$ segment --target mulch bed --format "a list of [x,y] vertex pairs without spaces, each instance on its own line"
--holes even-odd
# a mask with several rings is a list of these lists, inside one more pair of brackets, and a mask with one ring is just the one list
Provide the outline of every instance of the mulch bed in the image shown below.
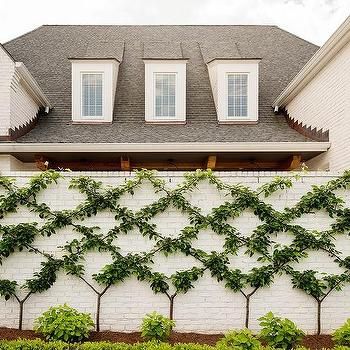
[[[141,342],[142,340],[139,332],[126,333],[122,332],[100,331],[102,332],[92,332],[88,341],[103,341],[131,343]],[[221,334],[209,334],[187,333],[181,333],[173,332],[169,340],[170,343],[195,343],[213,345],[224,335]],[[307,335],[303,340],[302,345],[311,349],[316,350],[324,348],[332,348],[334,345],[330,335]],[[6,328],[0,328],[0,339],[14,340],[19,338],[28,339],[42,338],[32,330],[25,330],[19,331],[18,329]]]

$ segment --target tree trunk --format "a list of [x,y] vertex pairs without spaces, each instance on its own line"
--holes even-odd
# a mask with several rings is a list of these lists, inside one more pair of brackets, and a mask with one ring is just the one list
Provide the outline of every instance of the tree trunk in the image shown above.
[[177,295],[172,295],[169,300],[170,300],[169,315],[170,320],[173,320],[174,312],[174,300],[176,296]]
[[22,330],[23,322],[23,318],[24,304],[25,300],[21,300],[19,303],[19,322],[18,329],[21,330]]
[[317,300],[317,335],[320,335],[321,331],[321,310],[322,302],[321,300]]
[[245,322],[245,327],[248,328],[249,328],[249,324],[250,308],[250,295],[248,295],[245,297],[246,301],[246,305]]
[[96,315],[96,331],[99,332],[100,330],[100,314],[101,298],[101,294],[97,294],[97,298]]
[[173,320],[174,312],[174,300],[177,295],[177,293],[175,293],[172,295],[170,295],[170,294],[166,292],[167,293],[165,293],[167,297],[169,300],[169,316],[170,320]]
[[19,304],[19,322],[18,329],[21,330],[22,330],[23,322],[24,302],[25,303],[28,298],[29,298],[32,293],[33,292],[29,292],[25,297],[24,299],[20,300],[18,296],[15,295],[16,298]]

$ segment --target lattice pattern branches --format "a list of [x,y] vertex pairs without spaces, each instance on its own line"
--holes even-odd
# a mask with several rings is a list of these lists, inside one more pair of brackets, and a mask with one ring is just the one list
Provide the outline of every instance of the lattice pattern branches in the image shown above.
[[[174,305],[177,294],[186,293],[195,287],[195,283],[208,271],[212,277],[234,292],[241,293],[246,302],[245,326],[249,327],[250,300],[262,288],[270,286],[277,275],[286,274],[290,276],[293,286],[304,291],[315,299],[318,305],[318,334],[321,329],[321,306],[326,297],[333,291],[342,289],[350,280],[350,257],[344,257],[336,250],[334,242],[337,235],[350,233],[349,208],[345,208],[343,199],[336,194],[337,190],[350,188],[350,171],[322,186],[314,186],[294,206],[281,211],[276,210],[263,200],[278,191],[290,188],[294,185],[291,177],[279,177],[255,190],[238,184],[225,184],[210,171],[197,171],[186,175],[183,183],[172,189],[168,188],[163,180],[157,178],[154,172],[143,170],[135,173],[135,177],[115,187],[103,187],[102,183],[89,177],[78,177],[71,180],[69,188],[77,190],[85,196],[85,200],[72,210],[53,211],[46,203],[38,203],[37,194],[59,180],[63,175],[53,171],[44,172],[32,178],[27,186],[19,188],[12,179],[0,176],[0,186],[5,194],[0,196],[0,263],[16,251],[25,250],[42,256],[44,260],[39,270],[20,287],[17,282],[0,278],[0,295],[6,299],[15,298],[19,304],[19,329],[22,325],[24,304],[32,294],[48,290],[55,282],[60,270],[81,280],[96,294],[96,330],[100,329],[100,309],[102,298],[112,286],[123,282],[133,276],[149,285],[153,292],[163,294],[168,298],[170,319],[174,316]],[[206,215],[186,199],[186,195],[194,191],[201,181],[207,181],[226,197],[226,201]],[[321,275],[314,270],[298,271],[295,266],[306,258],[310,251],[325,251],[344,272],[336,275]],[[78,233],[80,238],[73,239],[60,248],[64,254],[58,258],[35,247],[35,238],[40,235],[50,237],[63,228],[71,228],[72,232]],[[151,220],[167,210],[174,207],[188,217],[189,224],[181,229],[176,237],[166,237]],[[178,271],[169,276],[154,270],[154,260],[159,253],[166,255],[181,254],[194,258],[199,264],[188,269]],[[127,194],[133,195],[145,181],[149,181],[160,198],[134,212],[121,204],[121,198]],[[122,254],[116,243],[119,237],[135,229],[152,242],[153,248],[147,252]],[[323,209],[335,220],[330,229],[318,232],[306,229],[292,222],[295,218]],[[113,260],[91,278],[101,287],[98,288],[86,278],[84,264],[85,254],[91,251],[109,252]],[[223,250],[208,252],[194,247],[194,243],[205,228],[224,238]],[[16,212],[20,206],[25,206],[44,221],[41,225],[35,222],[12,225],[2,225],[1,221],[7,214]],[[261,222],[248,237],[230,224],[228,220],[238,218],[247,209],[251,209]],[[100,232],[99,227],[90,227],[83,225],[84,220],[106,210],[112,212],[117,224],[107,232]],[[256,259],[261,265],[245,272],[230,266],[230,257],[237,255],[240,249],[245,249],[246,254]],[[282,232],[293,235],[293,242],[288,245],[277,245],[273,237]],[[27,294],[20,300],[18,292],[19,288],[25,289]]]

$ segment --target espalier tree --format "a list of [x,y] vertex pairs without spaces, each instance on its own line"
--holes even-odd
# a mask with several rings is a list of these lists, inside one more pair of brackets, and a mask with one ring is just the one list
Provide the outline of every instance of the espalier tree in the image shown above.
[[[278,177],[254,190],[242,185],[224,183],[209,170],[189,173],[181,184],[171,189],[151,171],[144,170],[135,172],[134,179],[126,180],[120,185],[103,187],[102,183],[89,177],[77,177],[72,179],[69,187],[82,193],[86,197],[75,209],[54,211],[47,204],[38,202],[37,195],[62,177],[60,173],[48,171],[33,177],[26,186],[18,187],[12,179],[0,176],[0,263],[12,254],[23,251],[41,256],[43,261],[39,270],[20,286],[16,280],[0,279],[0,295],[7,300],[14,298],[19,304],[19,328],[22,328],[24,304],[32,294],[46,291],[55,283],[59,270],[72,276],[88,286],[96,294],[96,329],[100,330],[100,316],[103,297],[112,287],[116,287],[129,278],[135,278],[149,285],[153,292],[165,296],[169,302],[169,317],[173,320],[176,297],[196,287],[196,283],[206,272],[234,293],[240,293],[245,299],[245,327],[249,327],[251,300],[260,289],[270,287],[277,276],[284,274],[290,276],[293,286],[303,291],[315,299],[317,303],[317,332],[321,332],[321,315],[322,303],[331,292],[341,290],[349,281],[350,257],[344,256],[335,249],[335,240],[338,235],[348,234],[350,230],[350,212],[337,192],[341,189],[348,190],[350,185],[350,171],[322,186],[314,186],[294,206],[281,211],[275,209],[264,200],[277,191],[293,187],[293,177]],[[224,203],[205,215],[186,198],[204,180],[215,186],[225,199]],[[170,237],[159,231],[154,221],[160,213],[166,212],[170,207],[175,208],[189,218],[189,225],[181,228],[176,236]],[[342,273],[329,275],[313,270],[300,271],[297,266],[313,251],[321,251],[329,255],[339,267]],[[121,205],[120,199],[127,194],[132,195],[145,181],[150,182],[159,199],[135,211]],[[169,275],[155,271],[155,260],[161,254],[168,256],[174,254],[191,257],[196,260],[196,265]],[[75,238],[61,246],[60,259],[36,247],[36,237],[40,235],[49,237],[62,228],[73,233]],[[329,230],[322,231],[309,230],[293,223],[296,218],[319,210],[325,211],[335,220]],[[118,246],[118,237],[136,230],[153,243],[149,251],[123,254]],[[193,242],[197,240],[202,230],[210,230],[225,240],[221,251],[206,251],[195,248]],[[85,261],[86,254],[93,251],[109,253],[113,260],[91,276],[86,276]],[[14,225],[2,225],[1,221],[7,214],[16,212],[23,205],[40,217],[41,222],[21,223]],[[241,215],[246,210],[250,210],[262,221],[248,236],[242,234],[230,222]],[[84,226],[84,220],[104,211],[112,212],[116,225],[106,232],[101,232],[99,227]],[[242,251],[256,261],[255,265],[244,272],[230,264],[230,259]],[[282,233],[292,235],[292,243],[288,245],[277,244],[273,238]]]

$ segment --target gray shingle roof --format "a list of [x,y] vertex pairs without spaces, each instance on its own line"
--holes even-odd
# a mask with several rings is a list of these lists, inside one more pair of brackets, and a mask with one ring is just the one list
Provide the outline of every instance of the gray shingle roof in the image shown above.
[[151,42],[145,42],[144,47],[143,58],[145,59],[149,58],[150,59],[184,59],[181,44],[181,42],[175,42],[159,41],[155,42],[153,41]]
[[87,42],[86,46],[86,50],[84,54],[80,57],[75,56],[71,58],[75,58],[94,59],[94,58],[101,59],[111,58],[116,59],[121,62],[123,58],[124,46],[124,42],[115,41],[111,42],[103,39],[103,38],[99,41]]
[[[273,101],[292,78],[310,58],[317,49],[316,46],[274,26],[69,26],[43,26],[4,45],[17,61],[23,61],[49,98],[55,108],[48,116],[42,117],[34,129],[16,141],[19,142],[194,142],[210,142],[261,141],[271,142],[286,141],[311,141],[289,127],[283,116],[275,116],[271,107]],[[231,54],[235,58],[246,57],[261,58],[259,77],[259,121],[257,125],[218,125],[215,107],[207,69],[205,62],[215,58],[230,58]],[[114,111],[114,120],[112,125],[73,125],[71,121],[71,65],[69,57],[86,57],[93,54],[101,57],[113,54],[117,58],[123,57],[119,72]],[[187,125],[147,125],[144,121],[144,67],[143,58],[151,55],[166,58],[188,58],[187,69]]]

